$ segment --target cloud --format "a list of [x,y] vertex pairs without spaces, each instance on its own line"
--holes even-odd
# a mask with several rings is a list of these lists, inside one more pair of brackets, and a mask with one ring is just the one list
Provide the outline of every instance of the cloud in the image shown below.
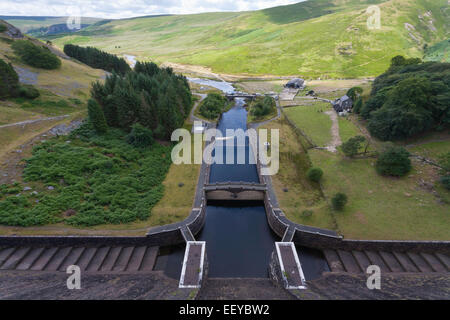
[[225,11],[240,11],[255,10],[282,5],[290,4],[302,1],[303,0],[162,0],[122,0],[112,1],[100,0],[96,1],[80,0],[73,1],[49,0],[2,0],[0,3],[0,11],[2,15],[48,16],[58,16],[79,15],[87,17],[112,18],[124,18],[147,15],[160,14],[186,14],[206,12]]

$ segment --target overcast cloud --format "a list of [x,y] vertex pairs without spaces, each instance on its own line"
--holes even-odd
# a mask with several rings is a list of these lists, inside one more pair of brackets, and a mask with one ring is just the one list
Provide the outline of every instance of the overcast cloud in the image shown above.
[[162,14],[185,14],[205,12],[224,11],[241,11],[254,10],[300,2],[303,0],[107,0],[90,1],[86,0],[67,1],[55,0],[0,0],[0,15],[50,16],[62,16],[79,15],[87,17],[112,18],[125,18],[145,15]]

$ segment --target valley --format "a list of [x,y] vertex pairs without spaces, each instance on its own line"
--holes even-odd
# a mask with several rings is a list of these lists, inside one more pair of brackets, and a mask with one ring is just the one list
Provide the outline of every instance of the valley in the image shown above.
[[[79,266],[93,297],[168,299],[372,299],[425,299],[448,298],[448,273],[450,269],[450,70],[448,51],[450,11],[446,0],[311,0],[261,10],[152,15],[118,19],[81,17],[86,23],[81,30],[68,32],[64,26],[65,17],[0,16],[0,279],[0,298],[21,298],[21,292],[7,289],[16,281],[30,288],[28,298],[40,290],[53,299],[64,290],[41,289],[72,265]],[[364,285],[366,273],[375,264],[390,283],[377,292]],[[371,5],[381,10],[381,28],[369,27]],[[105,294],[113,287],[119,291]]]

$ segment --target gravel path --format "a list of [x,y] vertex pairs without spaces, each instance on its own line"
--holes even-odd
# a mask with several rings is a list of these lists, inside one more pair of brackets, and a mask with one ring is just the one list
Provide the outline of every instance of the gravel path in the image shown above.
[[57,120],[61,120],[65,118],[69,117],[69,115],[63,115],[61,116],[51,117],[36,119],[32,120],[28,120],[10,124],[2,125],[0,125],[0,128],[5,128],[10,127],[19,126],[46,121]]
[[38,76],[40,74],[31,71],[25,68],[17,66],[14,66],[14,68],[17,73],[19,77],[19,82],[24,84],[31,85],[35,85],[37,84]]
[[328,150],[329,151],[335,153],[337,152],[337,147],[341,145],[342,143],[341,138],[339,132],[339,127],[338,116],[335,111],[326,111],[325,114],[329,115],[332,121],[332,125],[331,129],[332,139],[330,143],[324,148]]

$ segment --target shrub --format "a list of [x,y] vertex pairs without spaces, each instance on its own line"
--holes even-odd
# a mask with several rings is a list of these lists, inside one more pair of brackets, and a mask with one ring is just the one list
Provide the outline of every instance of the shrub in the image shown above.
[[92,99],[89,99],[88,104],[88,113],[89,119],[97,133],[102,134],[107,132],[108,128],[104,115],[102,110],[96,101]]
[[274,110],[276,106],[276,102],[275,101],[272,97],[267,96],[263,98],[258,98],[252,107],[250,112],[254,117],[259,118],[264,117],[264,116],[269,114]]
[[217,93],[209,93],[202,103],[199,109],[200,114],[204,117],[208,119],[216,119],[224,110],[225,105],[227,101],[226,98],[221,95]]
[[312,216],[314,212],[311,210],[304,210],[302,213],[302,217],[307,218]]
[[[34,147],[32,157],[27,160],[23,175],[25,181],[35,181],[48,186],[55,186],[55,190],[39,192],[37,196],[19,193],[23,190],[20,185],[0,185],[0,224],[14,226],[32,226],[56,223],[58,222],[76,226],[91,226],[103,224],[118,224],[147,219],[151,213],[151,210],[162,197],[164,192],[163,181],[171,165],[170,153],[172,146],[154,145],[151,149],[135,148],[125,142],[126,132],[112,128],[104,135],[96,135],[90,123],[85,123],[80,128],[73,131],[70,136],[73,143],[65,144],[66,137],[54,138]],[[76,212],[73,216],[63,217],[63,213],[70,209]],[[62,179],[65,187],[59,187]]]
[[392,60],[392,64],[388,71],[376,78],[373,84],[371,95],[361,110],[361,115],[368,120],[368,129],[372,135],[384,141],[404,139],[432,130],[444,130],[450,128],[450,113],[448,107],[450,103],[450,84],[448,80],[450,75],[450,63],[430,62],[423,63],[418,59],[406,59],[398,55]]
[[360,87],[353,87],[347,91],[346,95],[349,97],[354,101],[356,101],[360,96],[363,92],[363,89]]
[[81,47],[77,45],[70,44],[66,44],[63,49],[65,54],[82,62],[94,68],[101,69],[105,70],[109,72],[115,72],[122,75],[132,70],[127,63],[123,58],[120,58],[115,55],[105,52],[93,47]]
[[6,25],[0,23],[0,33],[5,32],[7,29]]
[[378,157],[376,164],[376,169],[379,174],[389,176],[396,176],[398,177],[403,176],[410,172],[412,168],[411,161],[409,158],[410,155],[408,151],[402,147],[390,146]]
[[7,63],[0,58],[0,99],[4,99],[9,97],[13,97],[17,96],[20,87],[19,82],[19,78],[17,74],[10,63]]
[[361,97],[359,98],[358,98],[353,108],[353,112],[357,114],[359,114],[361,111],[363,106],[363,102]]
[[347,141],[348,142],[343,143],[341,147],[344,154],[349,157],[352,157],[358,154],[359,149],[361,148],[361,144],[366,141],[366,138],[362,136],[356,136],[351,138]]
[[137,124],[133,125],[130,133],[127,137],[127,142],[132,145],[136,147],[147,147],[153,144],[154,143],[153,134],[151,130],[137,123]]
[[332,205],[335,210],[339,210],[339,211],[343,209],[347,203],[348,199],[346,194],[342,193],[337,193],[332,199]]
[[24,63],[33,67],[52,70],[61,67],[61,60],[46,47],[36,45],[32,42],[27,40],[17,40],[11,46],[17,56],[19,56]]
[[444,187],[448,190],[450,190],[450,175],[445,175],[447,176],[442,176],[440,179],[440,181]]
[[307,172],[307,176],[311,181],[315,182],[319,182],[323,175],[323,170],[317,167],[312,167],[314,168],[310,168]]
[[35,99],[39,97],[40,96],[40,92],[37,89],[30,85],[23,85],[25,86],[21,86],[19,90],[19,95],[24,98],[29,99]]

